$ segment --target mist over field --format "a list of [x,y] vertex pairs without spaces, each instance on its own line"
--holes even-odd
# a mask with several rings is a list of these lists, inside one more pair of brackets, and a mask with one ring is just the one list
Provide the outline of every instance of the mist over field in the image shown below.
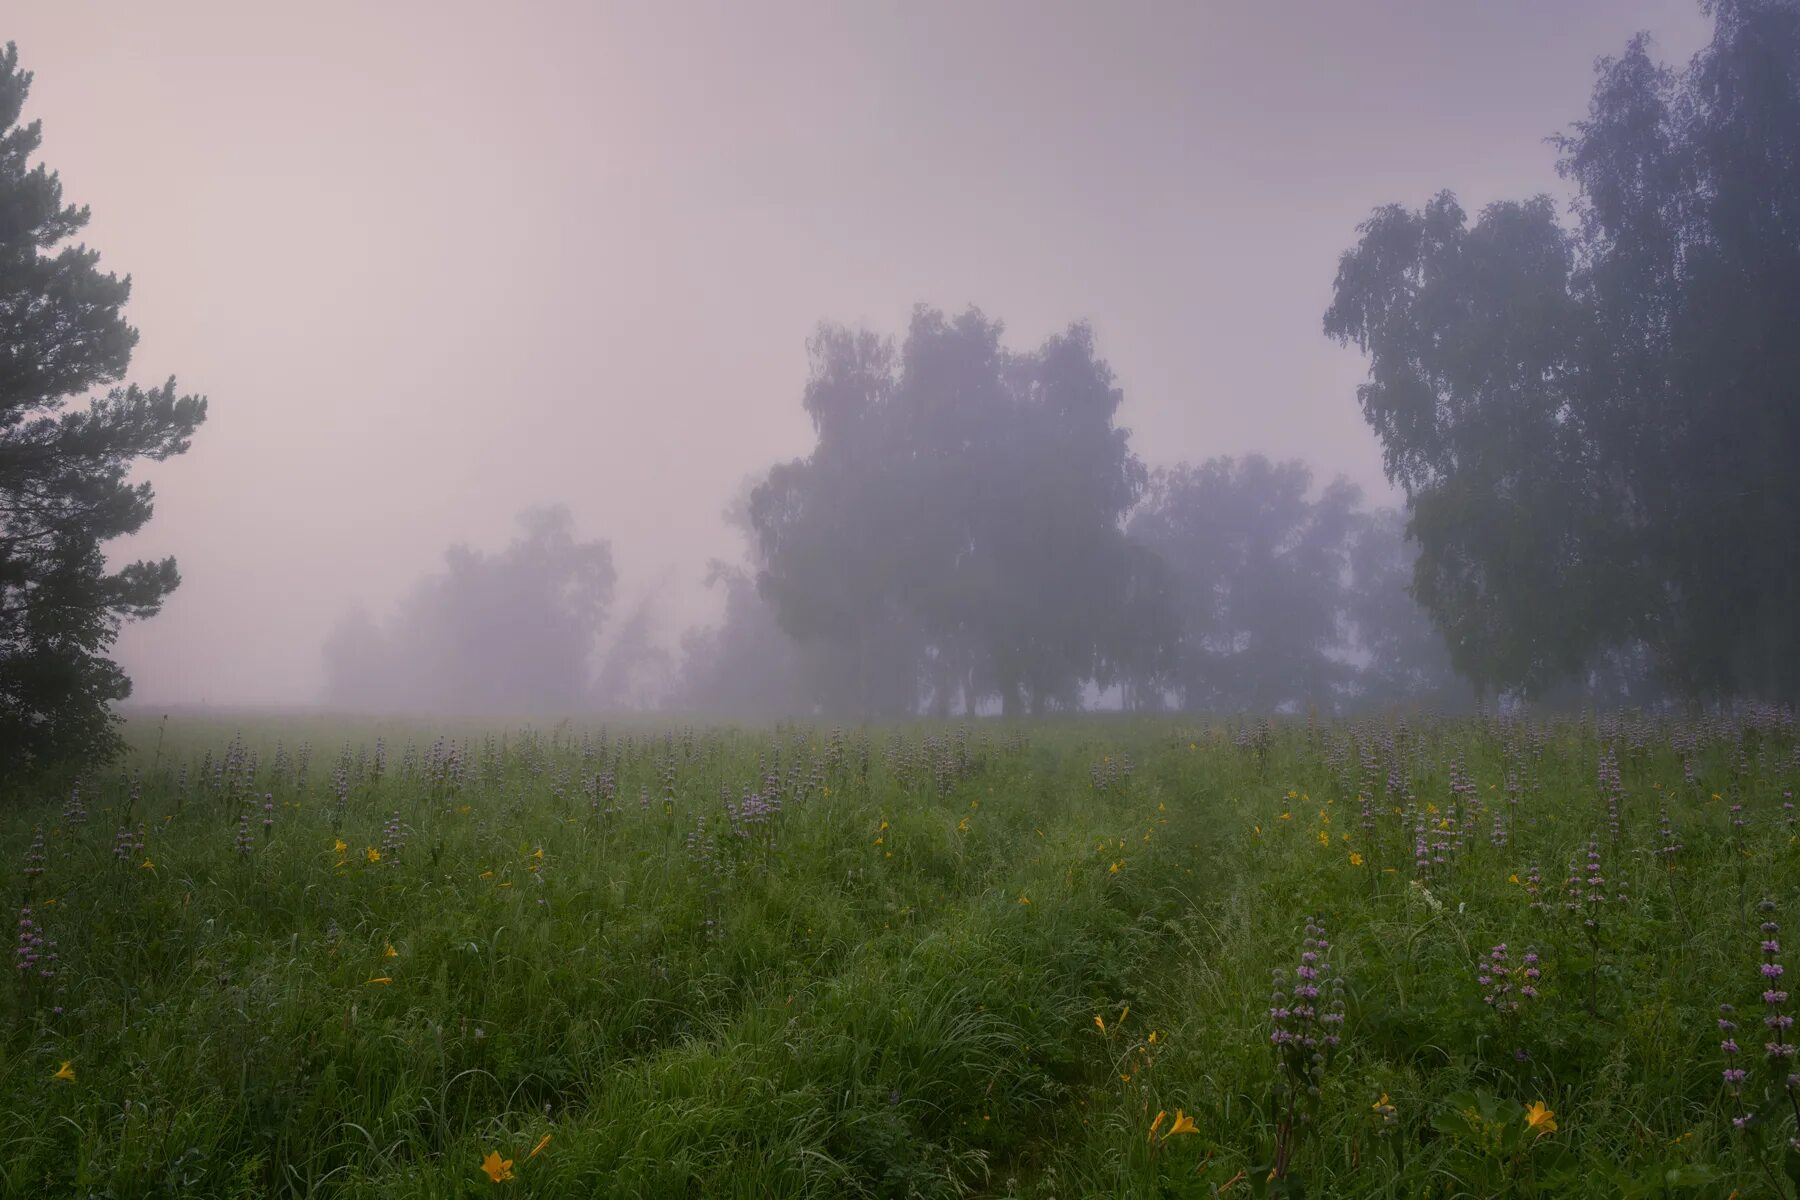
[[[105,548],[112,562],[176,555],[183,581],[154,621],[126,623],[116,649],[136,703],[468,710],[920,711],[1050,706],[1333,707],[1441,692],[1443,658],[1410,632],[1406,550],[1376,549],[1352,523],[1401,535],[1407,502],[1354,398],[1366,357],[1318,335],[1336,258],[1378,204],[1422,205],[1447,188],[1468,208],[1548,192],[1567,226],[1576,189],[1545,142],[1583,114],[1595,60],[1647,29],[1660,56],[1679,64],[1709,37],[1708,17],[1687,1],[1524,5],[1086,6],[535,5],[515,14],[472,5],[321,5],[300,16],[229,4],[19,6],[6,26],[35,80],[22,119],[43,122],[46,161],[93,217],[79,237],[132,279],[133,379],[166,377],[214,401],[191,454],[133,471],[156,486],[155,518]],[[1077,598],[932,505],[979,511],[1084,577],[1129,572],[1078,530],[1017,526],[1007,470],[1059,492],[1085,447],[1013,440],[1009,414],[982,412],[1001,441],[985,448],[920,443],[967,492],[892,472],[851,538],[884,557],[905,526],[936,520],[939,546],[895,567],[936,596],[838,597],[882,633],[829,629],[780,601],[751,492],[788,461],[831,451],[806,396],[835,365],[814,339],[822,324],[883,338],[903,404],[981,406],[999,390],[1048,386],[970,359],[928,379],[905,356],[1003,353],[1020,365],[1079,326],[1123,459],[1083,519],[1121,528],[1176,575],[1159,645],[1118,647],[1076,603],[1120,613],[1119,595]],[[547,624],[502,563],[559,507],[560,537],[593,553],[577,605]],[[1025,647],[998,647],[971,612],[1012,627],[1005,577],[1039,602],[1069,601]],[[1238,511],[1237,549],[1182,534],[1182,498]],[[1300,561],[1245,583],[1246,552],[1329,522]],[[1393,558],[1383,631],[1350,558]],[[1380,638],[1420,652],[1358,681]],[[1289,594],[1298,575],[1312,591],[1277,616],[1255,591]],[[907,438],[986,436],[916,424]],[[1292,512],[1294,488],[1331,512]],[[1556,674],[1579,683],[1591,653]]]
[[1789,986],[1800,885],[1800,0],[918,2],[32,3],[0,9],[0,850],[11,967],[0,980],[0,1199],[447,1200],[477,1196],[913,1200],[1800,1197],[1800,1006]]

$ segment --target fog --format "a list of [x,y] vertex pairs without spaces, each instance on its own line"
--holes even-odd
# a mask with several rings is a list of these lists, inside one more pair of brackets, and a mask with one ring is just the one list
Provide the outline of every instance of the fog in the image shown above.
[[[1709,36],[1710,21],[1690,0],[1419,1],[1346,4],[447,4],[31,3],[12,6],[0,28],[35,77],[25,116],[44,123],[43,160],[94,217],[81,238],[135,285],[126,316],[143,333],[129,375],[206,394],[212,407],[188,454],[138,468],[156,488],[157,515],[141,533],[107,546],[113,560],[176,555],[184,581],[156,618],[126,625],[117,652],[142,704],[340,704],[352,707],[605,707],[657,701],[692,708],[804,707],[822,696],[794,682],[795,661],[758,655],[779,631],[760,613],[755,637],[727,651],[705,629],[755,599],[749,486],[816,448],[807,388],[832,366],[808,347],[822,322],[872,331],[903,355],[917,305],[1004,322],[997,388],[1034,371],[1046,395],[1073,375],[1048,347],[1083,321],[1121,399],[1110,418],[1147,469],[1143,500],[1111,515],[1171,564],[1204,547],[1169,506],[1243,476],[1314,510],[1258,508],[1272,530],[1334,529],[1309,571],[1404,606],[1404,562],[1381,447],[1355,402],[1368,360],[1320,333],[1337,262],[1373,208],[1454,190],[1470,213],[1492,200],[1571,193],[1544,141],[1587,112],[1595,59],[1649,29],[1666,59],[1683,63]],[[532,521],[556,520],[570,544],[606,542],[585,576],[588,611],[605,591],[594,678],[476,695],[450,677],[348,677],[343,661],[423,660],[479,631],[545,627],[503,604],[489,626],[446,623],[429,645],[420,599],[463,562],[495,568]],[[899,617],[883,627],[921,647],[921,710],[1044,710],[1072,701],[1061,685],[1007,675],[1006,653],[955,616],[956,645]],[[1324,659],[1356,665],[1421,635],[1402,612],[1391,627],[1327,630]],[[1267,690],[1210,696],[1207,680],[1167,677],[1154,690],[1198,704],[1277,706],[1307,697]],[[1080,700],[1130,703],[1124,667],[1085,679]],[[681,676],[682,651],[744,664],[709,686]],[[892,708],[847,678],[831,696],[858,713]],[[1092,600],[1107,611],[1132,603],[1141,576],[1124,564],[1119,595]],[[633,654],[605,656],[629,625]],[[934,593],[908,611],[948,613]]]

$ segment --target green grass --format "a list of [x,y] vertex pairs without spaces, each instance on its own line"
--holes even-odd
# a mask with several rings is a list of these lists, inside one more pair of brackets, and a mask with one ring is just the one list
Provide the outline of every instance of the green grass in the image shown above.
[[[1792,730],[1757,720],[1700,724],[1436,722],[1277,726],[1264,735],[1172,717],[881,729],[521,728],[424,726],[263,717],[236,727],[189,718],[132,725],[133,759],[82,781],[83,820],[60,783],[0,815],[11,880],[58,951],[55,974],[0,986],[0,1193],[10,1196],[1210,1196],[1763,1195],[1792,1192],[1784,1150],[1795,1116],[1764,1061],[1758,922],[1800,917],[1800,850],[1782,802],[1796,775]],[[1346,1020],[1313,1094],[1286,1086],[1270,1043],[1271,970],[1295,967],[1309,917],[1326,927]],[[1498,942],[1541,955],[1540,995],[1511,1020],[1484,1004],[1475,965]],[[1595,837],[1606,881],[1596,937],[1563,904],[1568,866]],[[1720,1002],[1737,1005],[1750,1128],[1734,1132],[1716,1021]],[[752,790],[780,795],[780,811],[734,835],[725,807]],[[1616,753],[1623,792],[1614,829],[1598,774],[1602,753]],[[1414,863],[1418,822],[1444,850],[1422,873]],[[511,1162],[512,1178],[496,1184],[480,1168],[490,1151]],[[1554,1111],[1555,1133],[1527,1128],[1527,1104]],[[1537,865],[1545,908],[1532,908],[1524,885]],[[1665,806],[1682,849],[1662,855]],[[1164,1138],[1178,1108],[1198,1131]],[[41,829],[42,873],[27,873]]]

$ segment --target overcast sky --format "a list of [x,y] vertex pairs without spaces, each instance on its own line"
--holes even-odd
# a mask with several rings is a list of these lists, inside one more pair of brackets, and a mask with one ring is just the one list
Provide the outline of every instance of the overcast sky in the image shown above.
[[1692,0],[1388,0],[1208,3],[493,4],[25,1],[0,24],[36,77],[27,113],[45,124],[44,160],[94,215],[87,238],[110,270],[133,275],[138,381],[169,376],[212,399],[211,415],[188,455],[152,469],[158,515],[125,553],[178,556],[185,582],[158,619],[126,629],[119,652],[144,701],[304,702],[319,688],[321,637],[352,601],[381,612],[455,540],[497,546],[525,505],[566,500],[584,533],[613,540],[624,603],[667,576],[670,629],[708,613],[699,583],[707,558],[737,553],[719,513],[748,474],[807,450],[804,341],[821,318],[901,332],[914,302],[983,307],[1026,349],[1076,318],[1090,320],[1127,396],[1121,418],[1152,465],[1255,450],[1301,458],[1385,496],[1377,449],[1353,401],[1363,364],[1319,334],[1336,259],[1372,206],[1454,189],[1471,211],[1487,201],[1561,189],[1545,138],[1584,114],[1595,60],[1647,28],[1668,58],[1686,60],[1707,28]]

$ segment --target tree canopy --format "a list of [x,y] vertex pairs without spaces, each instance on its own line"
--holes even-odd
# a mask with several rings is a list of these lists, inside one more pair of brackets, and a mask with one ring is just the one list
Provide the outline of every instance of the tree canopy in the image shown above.
[[1793,700],[1800,682],[1800,475],[1793,470],[1800,436],[1800,4],[1793,0],[1715,0],[1712,41],[1681,71],[1656,63],[1643,36],[1600,65],[1588,116],[1557,141],[1561,170],[1578,192],[1572,225],[1564,226],[1548,198],[1490,204],[1473,221],[1447,192],[1417,211],[1387,205],[1361,226],[1359,243],[1342,257],[1324,330],[1370,357],[1358,400],[1384,447],[1387,473],[1407,494],[1410,534],[1421,546],[1413,590],[1445,635],[1456,666],[1483,688],[1542,691],[1599,663],[1644,653],[1667,683],[1690,695],[1755,694]]
[[206,415],[205,399],[178,393],[173,379],[156,388],[123,383],[138,334],[122,317],[131,282],[99,269],[97,252],[72,241],[88,223],[89,210],[64,203],[59,176],[32,160],[41,143],[40,123],[19,124],[33,76],[19,68],[17,50],[10,43],[0,55],[0,759],[11,774],[86,755],[108,755],[119,747],[111,705],[130,694],[130,680],[106,656],[124,620],[154,615],[180,580],[173,558],[110,567],[102,550],[104,542],[139,530],[152,515],[153,489],[128,477],[133,461],[181,454]]
[[812,373],[803,400],[818,439],[811,456],[776,467],[753,495],[750,513],[762,565],[758,583],[785,630],[802,642],[829,645],[840,667],[830,682],[831,700],[853,712],[913,712],[923,696],[941,713],[959,698],[966,710],[993,696],[1007,713],[1075,706],[1084,683],[1102,675],[1130,633],[1114,618],[1130,597],[1135,560],[1122,533],[1121,521],[1142,492],[1147,475],[1113,418],[1123,398],[1087,327],[1076,324],[1028,354],[1002,347],[1002,326],[973,309],[953,318],[921,306],[900,349],[873,333],[826,326],[811,343]]

